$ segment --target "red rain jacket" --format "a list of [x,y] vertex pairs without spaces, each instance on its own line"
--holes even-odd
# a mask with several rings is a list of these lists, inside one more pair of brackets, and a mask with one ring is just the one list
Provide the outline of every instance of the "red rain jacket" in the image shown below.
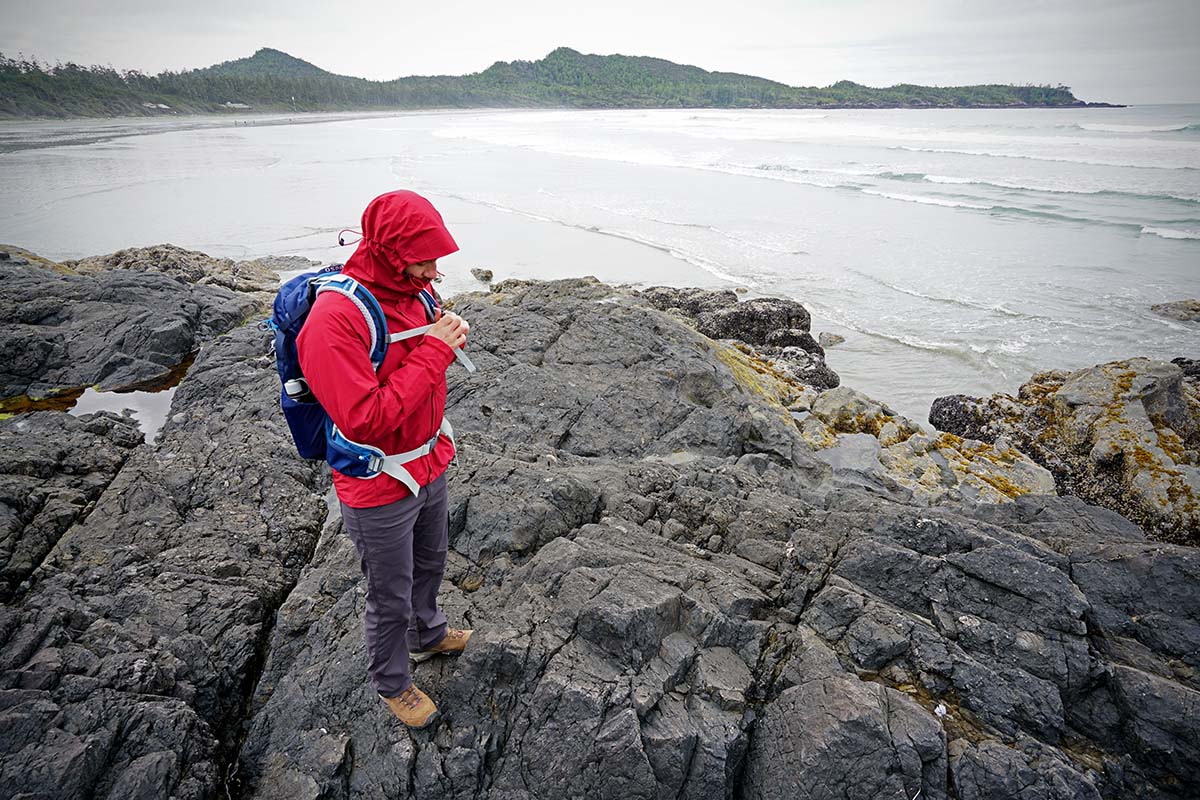
[[[452,348],[436,337],[418,336],[389,344],[381,369],[376,373],[369,359],[370,337],[366,321],[351,300],[332,291],[319,294],[296,342],[300,366],[313,394],[347,439],[379,448],[389,455],[420,447],[436,434],[444,416],[446,393],[445,370],[455,360]],[[376,198],[367,207],[362,218],[363,239],[342,270],[365,286],[381,304],[391,333],[428,324],[425,309],[416,294],[429,285],[403,274],[406,265],[442,257],[459,250],[439,214],[426,199],[410,191],[395,191]],[[332,471],[337,497],[349,507],[364,508],[385,505],[410,494],[401,482],[384,473],[367,480]],[[431,453],[404,465],[421,487],[443,474],[454,454],[453,444],[443,435]]]

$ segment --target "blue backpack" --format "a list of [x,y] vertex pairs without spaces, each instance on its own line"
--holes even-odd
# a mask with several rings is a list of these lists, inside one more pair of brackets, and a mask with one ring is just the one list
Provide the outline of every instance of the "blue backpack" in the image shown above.
[[[422,290],[419,296],[431,324],[393,334],[388,334],[385,316],[378,302],[370,292],[353,278],[341,274],[342,265],[334,265],[318,271],[298,275],[285,283],[275,298],[272,317],[264,323],[274,334],[274,348],[278,371],[282,384],[281,407],[299,453],[305,459],[324,459],[341,473],[369,480],[385,472],[405,484],[415,496],[420,488],[402,465],[432,452],[439,435],[445,434],[453,442],[453,431],[445,417],[439,431],[424,445],[408,452],[389,455],[372,446],[351,441],[341,433],[311,392],[301,370],[296,347],[296,340],[319,294],[332,290],[353,301],[367,320],[371,335],[370,360],[377,371],[383,363],[389,343],[425,333],[438,317],[441,306],[433,292]],[[472,373],[476,369],[461,350],[455,349],[456,358]]]

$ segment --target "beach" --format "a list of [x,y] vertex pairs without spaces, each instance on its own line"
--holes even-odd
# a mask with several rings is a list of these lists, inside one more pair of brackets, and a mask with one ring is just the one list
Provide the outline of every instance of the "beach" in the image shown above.
[[287,117],[5,124],[0,239],[59,260],[163,242],[237,259],[293,253],[331,264],[349,256],[336,242],[338,229],[354,226],[367,199],[395,187],[413,188],[435,200],[462,249],[442,262],[447,295],[478,287],[468,269],[491,268],[498,279],[594,276],[613,283],[747,289],[746,295],[799,299],[814,315],[814,328],[847,338],[829,351],[829,363],[848,383],[884,399],[911,418],[924,419],[933,398],[952,392],[1012,392],[1029,374],[1044,368],[1077,368],[1135,354],[1167,359],[1194,351],[1194,330],[1151,312],[1150,305],[1200,295],[1200,108],[1195,105],[1122,109],[862,111],[476,111],[414,113],[353,119],[337,114],[289,126]]

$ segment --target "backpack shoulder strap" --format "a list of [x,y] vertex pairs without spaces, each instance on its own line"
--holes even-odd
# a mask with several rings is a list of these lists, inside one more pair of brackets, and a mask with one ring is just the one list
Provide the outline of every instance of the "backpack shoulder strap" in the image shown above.
[[310,282],[314,300],[323,292],[332,291],[342,295],[355,304],[367,325],[371,339],[370,359],[376,371],[382,365],[388,345],[387,326],[383,311],[378,302],[370,292],[353,278],[336,273],[326,275],[319,275]]
[[425,309],[427,318],[430,323],[436,322],[441,310],[441,303],[432,287],[420,290],[418,297]]
[[[398,341],[424,334],[431,328],[440,315],[442,306],[434,291],[430,289],[421,290],[418,294],[418,298],[425,308],[430,324],[391,334],[386,338],[392,342]],[[460,348],[456,348],[454,352],[456,359],[470,372],[476,372],[476,367]]]

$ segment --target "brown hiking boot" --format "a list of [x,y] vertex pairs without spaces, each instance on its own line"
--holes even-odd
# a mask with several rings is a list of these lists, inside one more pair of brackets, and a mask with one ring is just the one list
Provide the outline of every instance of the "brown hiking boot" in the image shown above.
[[429,697],[414,685],[410,687],[395,697],[389,698],[380,695],[395,716],[401,720],[405,725],[414,728],[423,728],[436,719],[438,712],[437,707]]
[[440,653],[449,654],[460,654],[465,648],[472,634],[472,629],[460,629],[448,628],[443,638],[436,643],[422,650],[410,652],[410,657],[413,662],[420,663]]

